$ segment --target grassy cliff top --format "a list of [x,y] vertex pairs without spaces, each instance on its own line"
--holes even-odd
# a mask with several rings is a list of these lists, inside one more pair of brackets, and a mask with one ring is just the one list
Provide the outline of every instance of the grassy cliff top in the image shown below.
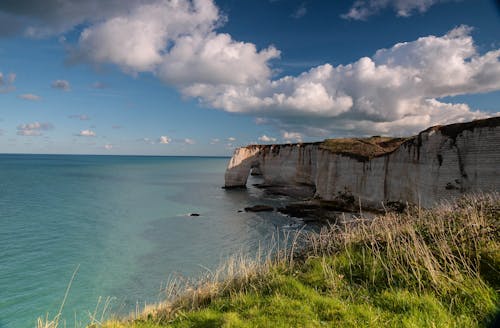
[[327,139],[320,144],[320,148],[336,153],[355,158],[359,160],[367,160],[390,153],[397,149],[400,145],[411,138],[397,138],[375,136],[368,138],[349,138]]
[[[246,146],[246,148],[254,148],[263,149],[267,151],[275,150],[275,152],[279,152],[279,148],[310,145],[316,145],[325,150],[353,158],[362,161],[366,161],[376,157],[383,156],[394,151],[407,141],[418,138],[418,135],[409,137],[388,137],[374,136],[366,138],[341,138],[329,139],[319,142],[311,142],[284,144],[270,144],[260,145],[256,144]],[[477,128],[494,128],[500,126],[500,117],[494,117],[490,118],[476,120],[469,122],[432,126],[418,134],[434,131],[438,131],[442,134],[450,138],[455,139],[465,131],[472,131]]]

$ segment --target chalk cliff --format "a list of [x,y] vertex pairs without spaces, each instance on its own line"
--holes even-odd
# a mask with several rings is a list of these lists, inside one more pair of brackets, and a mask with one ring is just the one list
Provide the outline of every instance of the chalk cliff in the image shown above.
[[393,202],[414,203],[428,208],[438,201],[455,197],[465,192],[500,191],[500,117],[428,128],[414,137],[402,139],[393,139],[376,137],[363,139],[330,139],[322,142],[274,145],[252,145],[236,149],[228,165],[225,176],[225,188],[245,187],[250,171],[254,170],[263,176],[264,185],[294,188],[300,186],[309,186],[314,192],[314,197],[326,200],[334,200],[347,195],[361,201],[365,207],[381,207],[382,203]]

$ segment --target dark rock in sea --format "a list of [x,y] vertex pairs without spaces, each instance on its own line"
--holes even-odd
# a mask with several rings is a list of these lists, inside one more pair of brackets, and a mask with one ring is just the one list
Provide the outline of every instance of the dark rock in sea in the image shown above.
[[254,205],[256,206],[246,207],[243,209],[247,212],[269,212],[274,210],[275,209],[271,206],[265,205]]
[[189,216],[196,217],[200,216],[200,214],[198,213],[190,213]]

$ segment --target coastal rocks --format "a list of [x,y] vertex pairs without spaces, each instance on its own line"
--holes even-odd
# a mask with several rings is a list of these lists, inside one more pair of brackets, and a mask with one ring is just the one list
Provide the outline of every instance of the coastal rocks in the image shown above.
[[361,139],[332,139],[319,143],[307,143],[276,145],[255,145],[239,148],[235,152],[226,170],[225,187],[245,187],[250,171],[255,169],[260,174],[267,191],[287,195],[291,195],[305,186],[310,190],[297,198],[314,198],[329,201],[343,200],[355,208],[363,207],[385,209],[387,204],[393,205],[400,210],[408,203],[426,207],[430,207],[442,200],[449,200],[467,192],[484,192],[500,190],[500,123],[500,117],[430,128],[409,139],[376,137]]
[[244,208],[245,212],[270,212],[274,211],[274,207],[266,205],[253,205],[255,206],[246,207]]

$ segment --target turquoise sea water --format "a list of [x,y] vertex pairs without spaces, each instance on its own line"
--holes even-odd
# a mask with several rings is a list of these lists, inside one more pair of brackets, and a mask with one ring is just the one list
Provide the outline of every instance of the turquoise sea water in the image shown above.
[[[137,303],[152,302],[161,299],[161,286],[173,275],[195,276],[207,268],[213,268],[226,257],[239,251],[255,249],[259,243],[269,239],[276,230],[288,224],[290,219],[275,213],[239,213],[238,210],[248,205],[267,203],[277,205],[285,200],[281,198],[262,198],[261,192],[253,187],[246,190],[222,190],[228,158],[39,155],[0,155],[0,328],[14,328],[35,327],[36,317],[57,312],[75,267],[80,266],[66,302],[64,314],[69,326],[73,328],[75,313],[78,321],[84,321],[96,305],[99,297],[114,297],[112,312],[127,313],[135,308]],[[200,213],[199,218],[186,215],[192,212]]]

